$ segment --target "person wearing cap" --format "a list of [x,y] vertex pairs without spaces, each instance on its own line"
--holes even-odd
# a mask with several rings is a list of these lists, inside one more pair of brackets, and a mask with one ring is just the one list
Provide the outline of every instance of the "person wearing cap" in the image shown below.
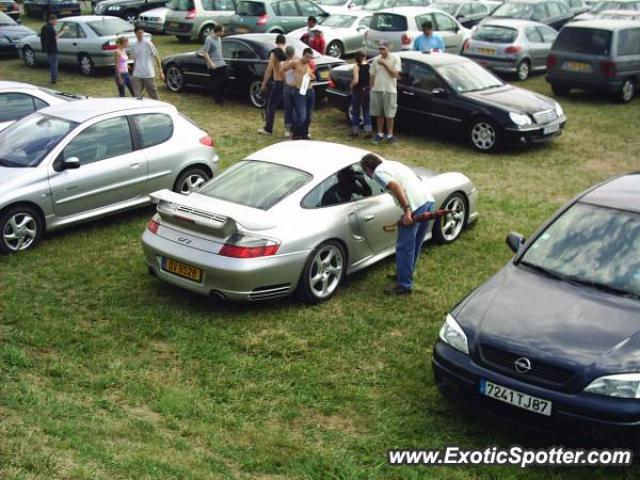
[[433,23],[430,21],[425,21],[422,25],[423,34],[419,35],[415,40],[413,46],[413,50],[414,50],[426,53],[437,52],[445,52],[445,46],[442,38],[438,35],[433,33]]
[[397,81],[401,72],[401,59],[396,55],[389,52],[390,43],[387,40],[381,40],[378,45],[380,55],[373,59],[370,66],[370,80],[371,84],[370,103],[370,115],[376,117],[377,127],[377,134],[374,138],[374,143],[379,143],[385,140],[385,123],[387,132],[386,141],[390,143],[395,142],[394,131],[394,122],[397,109]]

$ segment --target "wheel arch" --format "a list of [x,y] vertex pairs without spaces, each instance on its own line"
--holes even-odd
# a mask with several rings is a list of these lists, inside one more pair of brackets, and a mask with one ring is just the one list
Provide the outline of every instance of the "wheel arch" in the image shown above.
[[174,178],[173,187],[175,189],[178,180],[183,173],[192,168],[201,168],[207,172],[210,176],[210,179],[214,178],[214,173],[211,169],[206,163],[202,162],[194,162],[196,163],[191,163],[185,166],[179,170],[176,174]]
[[0,214],[4,213],[7,210],[19,206],[26,206],[34,209],[40,215],[43,227],[43,233],[47,231],[47,227],[46,216],[41,206],[34,202],[30,201],[19,201],[8,204],[0,209]]

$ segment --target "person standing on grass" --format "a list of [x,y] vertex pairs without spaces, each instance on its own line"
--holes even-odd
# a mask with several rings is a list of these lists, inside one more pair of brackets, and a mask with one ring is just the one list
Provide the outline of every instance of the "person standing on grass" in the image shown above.
[[120,36],[116,40],[116,49],[114,53],[115,79],[118,91],[120,97],[125,97],[125,86],[127,88],[133,97],[134,95],[128,68],[128,55],[126,51],[129,44],[128,38]]
[[376,154],[367,154],[361,159],[360,164],[366,175],[391,193],[400,207],[402,214],[398,227],[396,247],[396,275],[391,276],[396,283],[394,287],[387,289],[385,293],[396,295],[412,294],[413,289],[413,277],[423,242],[428,231],[430,222],[413,222],[413,217],[420,214],[433,211],[435,204],[435,199],[419,176],[412,170],[404,164],[393,161],[383,161]]
[[413,50],[414,50],[426,53],[437,52],[445,52],[445,46],[442,38],[438,35],[433,33],[433,23],[430,21],[424,21],[422,25],[423,34],[419,35],[415,40],[413,46]]
[[284,34],[278,34],[276,38],[276,47],[269,52],[269,62],[262,81],[262,91],[266,92],[271,84],[266,106],[266,112],[265,127],[258,129],[258,134],[268,135],[272,136],[276,110],[280,107],[283,102],[284,84],[284,73],[281,68],[281,63],[286,60],[286,55],[285,51],[286,45],[286,38]]
[[318,24],[318,21],[316,17],[312,15],[307,18],[307,28],[306,32],[302,35],[301,40],[309,46],[313,40],[314,32]]
[[203,50],[203,55],[205,59],[211,81],[211,86],[215,103],[218,105],[223,105],[228,78],[228,74],[226,64],[223,58],[222,49],[221,38],[224,32],[224,28],[221,24],[217,24],[206,39]]
[[50,74],[50,84],[56,84],[58,79],[58,53],[57,40],[69,30],[66,26],[58,32],[56,31],[55,27],[57,23],[57,17],[53,14],[49,14],[47,23],[42,27],[40,36],[42,51],[46,53]]
[[326,50],[326,42],[324,38],[323,32],[316,27],[311,33],[308,44],[311,48],[320,53],[324,55]]
[[292,46],[287,46],[285,50],[286,56],[286,61],[281,63],[280,67],[283,77],[283,94],[285,133],[285,138],[290,138],[292,135],[294,119],[293,108],[294,97],[296,90],[295,86],[294,71],[292,70],[284,71],[284,67],[290,62],[295,61],[295,48]]
[[309,126],[311,119],[311,112],[307,111],[310,100],[316,99],[313,91],[312,82],[315,78],[315,74],[312,68],[313,51],[310,47],[304,49],[302,58],[289,61],[283,68],[283,71],[293,71],[293,82],[295,90],[293,96],[293,117],[294,123],[293,140],[309,139]]
[[351,85],[352,89],[351,104],[351,121],[352,129],[350,134],[353,139],[358,136],[360,129],[360,120],[362,114],[363,124],[363,130],[366,138],[371,138],[372,127],[370,113],[370,67],[366,60],[366,53],[362,51],[358,51],[355,57],[355,64],[353,68]]
[[401,70],[401,61],[398,56],[389,52],[389,42],[385,40],[381,40],[378,47],[380,55],[374,58],[371,63],[370,74],[371,87],[370,102],[370,114],[377,117],[377,134],[373,142],[379,143],[385,140],[384,132],[385,124],[387,133],[386,141],[390,143],[395,143],[394,130],[394,122],[397,109],[397,79],[399,78]]
[[136,25],[134,29],[137,41],[132,48],[132,52],[134,63],[133,72],[131,80],[132,88],[135,96],[141,99],[146,90],[150,98],[158,100],[159,98],[157,89],[155,85],[156,71],[157,66],[162,82],[165,79],[158,51],[153,43],[144,37],[144,30],[141,25]]

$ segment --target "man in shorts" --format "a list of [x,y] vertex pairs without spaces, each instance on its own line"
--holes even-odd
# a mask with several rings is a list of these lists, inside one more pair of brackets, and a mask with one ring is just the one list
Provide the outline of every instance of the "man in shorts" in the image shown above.
[[397,110],[397,79],[399,78],[401,70],[401,61],[398,56],[389,52],[389,42],[382,40],[378,46],[380,54],[372,60],[370,70],[371,85],[370,104],[370,114],[377,117],[377,134],[374,139],[374,143],[379,143],[385,140],[385,121],[386,123],[386,141],[390,143],[395,142],[394,131],[394,121]]

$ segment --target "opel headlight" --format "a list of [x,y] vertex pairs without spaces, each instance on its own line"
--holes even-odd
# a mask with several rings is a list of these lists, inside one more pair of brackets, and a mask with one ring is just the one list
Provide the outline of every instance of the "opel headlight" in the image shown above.
[[564,113],[562,108],[560,104],[556,102],[555,105],[555,110],[558,117],[560,117],[564,115]]
[[589,384],[584,390],[585,392],[612,397],[627,398],[640,398],[640,373],[627,373],[625,374],[620,374],[605,376],[598,378]]
[[446,319],[439,333],[439,338],[445,343],[451,346],[451,347],[464,353],[469,354],[467,338],[463,330],[454,318],[449,314],[447,314]]
[[530,117],[527,115],[514,112],[509,112],[509,116],[513,123],[517,125],[518,126],[524,126],[531,125],[532,122]]

